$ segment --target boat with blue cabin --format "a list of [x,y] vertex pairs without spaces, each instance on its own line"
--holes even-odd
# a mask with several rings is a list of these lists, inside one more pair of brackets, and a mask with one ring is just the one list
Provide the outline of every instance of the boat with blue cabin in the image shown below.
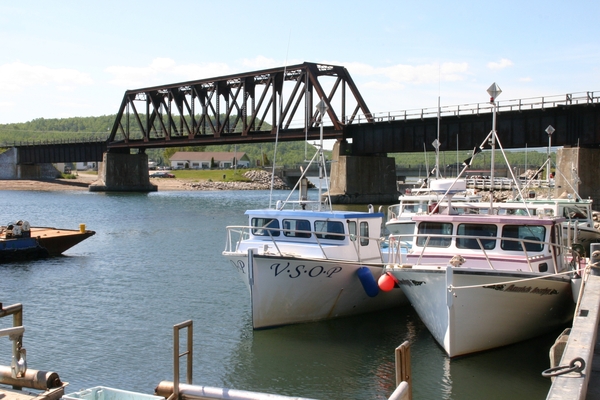
[[[321,140],[316,152],[295,186],[284,201],[278,201],[274,207],[246,211],[248,226],[228,226],[226,244],[223,254],[236,269],[249,291],[253,329],[323,320],[375,311],[407,304],[405,295],[399,287],[385,292],[379,289],[377,281],[382,275],[386,260],[382,235],[384,214],[373,210],[371,205],[368,211],[337,211],[332,209],[330,195],[324,195],[319,182],[318,199],[309,199],[307,172],[314,161],[318,165],[320,182],[327,182],[321,125]],[[320,101],[319,108],[322,117],[325,108],[324,103]],[[290,200],[296,192],[299,200]]]
[[287,210],[281,209],[248,210],[249,226],[227,226],[227,245],[223,254],[237,270],[249,291],[253,325],[255,329],[348,316],[407,304],[403,292],[398,288],[388,292],[379,291],[377,281],[383,272],[385,256],[381,246],[382,239],[380,234],[384,213],[349,211],[325,211],[304,209]]

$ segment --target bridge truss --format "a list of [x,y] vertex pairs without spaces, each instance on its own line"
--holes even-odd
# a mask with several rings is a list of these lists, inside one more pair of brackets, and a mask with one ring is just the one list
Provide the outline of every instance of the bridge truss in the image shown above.
[[[362,114],[362,118],[372,115],[345,67],[304,62],[303,64],[220,77],[127,91],[124,96],[108,141],[108,149],[159,148],[181,146],[191,146],[274,141],[277,133],[280,141],[319,139],[319,115],[314,106],[322,99],[327,106],[326,127],[323,134],[325,139],[344,138],[344,125],[351,124]],[[346,96],[349,89],[351,96]]]

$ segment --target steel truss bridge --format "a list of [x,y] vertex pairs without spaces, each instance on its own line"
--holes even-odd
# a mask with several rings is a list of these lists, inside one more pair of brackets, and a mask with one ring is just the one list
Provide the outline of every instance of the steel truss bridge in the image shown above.
[[[424,145],[430,150],[433,141],[439,137],[441,151],[470,150],[479,145],[492,128],[492,103],[480,103],[374,114],[370,111],[345,67],[305,62],[303,64],[207,79],[126,91],[110,134],[106,141],[81,143],[38,143],[31,145],[17,144],[19,164],[88,161],[102,161],[103,152],[130,152],[133,148],[142,153],[148,148],[199,146],[285,141],[319,140],[320,116],[315,107],[321,99],[328,106],[323,120],[323,135],[325,139],[345,139],[352,142],[351,155],[373,155],[404,152],[422,152]],[[584,92],[555,96],[515,100],[497,101],[497,129],[504,148],[545,147],[550,143],[545,130],[549,124],[556,129],[550,140],[553,146],[600,147],[600,92]]]
[[[314,108],[322,99],[327,107],[328,128],[324,133],[325,138],[343,138],[345,126],[354,122],[359,115],[371,114],[345,67],[304,62],[303,64],[248,73],[128,91],[125,94],[108,140],[110,149],[151,148],[274,141],[277,135],[280,141],[319,139],[320,114]],[[348,112],[350,116],[344,119]]]

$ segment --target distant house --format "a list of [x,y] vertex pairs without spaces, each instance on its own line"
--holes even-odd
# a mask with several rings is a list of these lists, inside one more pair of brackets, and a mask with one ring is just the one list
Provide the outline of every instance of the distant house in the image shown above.
[[59,171],[64,172],[69,171],[69,172],[74,170],[77,171],[98,170],[98,162],[75,162],[73,163],[56,163],[55,166]]
[[233,168],[236,164],[238,168],[248,168],[250,165],[250,160],[245,152],[182,152],[180,151],[175,153],[169,159],[172,169],[202,169],[219,168],[223,169],[228,168]]

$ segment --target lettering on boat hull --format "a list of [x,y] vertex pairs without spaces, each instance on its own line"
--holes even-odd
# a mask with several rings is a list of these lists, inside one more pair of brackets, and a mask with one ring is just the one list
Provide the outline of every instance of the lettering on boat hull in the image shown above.
[[528,286],[518,286],[513,284],[509,285],[499,284],[495,285],[483,286],[487,289],[491,289],[504,292],[525,293],[529,294],[546,295],[558,295],[559,293],[556,289],[548,288],[543,288]]

